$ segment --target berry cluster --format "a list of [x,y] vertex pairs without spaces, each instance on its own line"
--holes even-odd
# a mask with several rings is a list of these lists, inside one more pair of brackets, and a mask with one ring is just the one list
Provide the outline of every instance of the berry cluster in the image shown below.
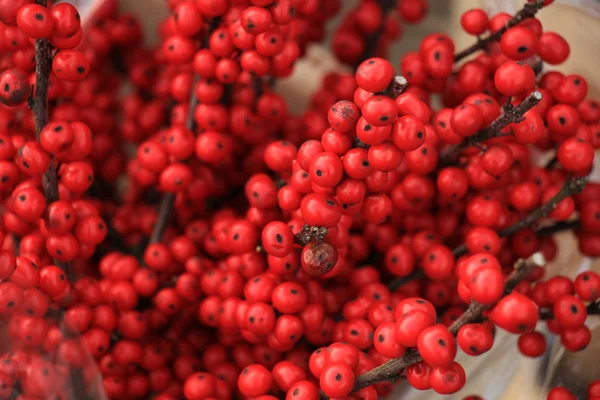
[[[461,17],[462,28],[479,39],[472,47],[457,53],[452,38],[442,33],[426,36],[418,49],[399,59],[400,76],[381,54],[400,31],[394,8],[407,23],[419,22],[427,10],[425,0],[361,1],[334,35],[333,50],[345,63],[357,65],[354,73],[329,73],[303,116],[290,115],[284,97],[272,89],[273,80],[289,76],[309,43],[322,40],[325,22],[339,11],[340,1],[294,0],[168,0],[169,15],[158,27],[161,41],[156,48],[144,48],[142,27],[134,16],[119,13],[117,0],[106,0],[84,29],[74,6],[42,0],[0,0],[0,198],[0,321],[7,344],[0,346],[0,399],[78,399],[87,398],[176,400],[227,399],[375,399],[391,392],[395,381],[405,380],[415,388],[449,395],[462,389],[468,377],[455,359],[458,351],[477,357],[492,348],[498,328],[519,336],[518,348],[525,357],[540,357],[547,351],[546,337],[538,327],[543,322],[567,351],[582,351],[592,340],[586,319],[600,314],[600,276],[593,271],[545,277],[544,265],[556,258],[555,232],[573,231],[584,256],[600,256],[600,184],[587,181],[600,140],[600,108],[587,94],[587,82],[582,76],[542,71],[544,64],[559,64],[569,56],[569,46],[557,33],[545,32],[535,13],[553,1],[530,1],[515,16],[470,10]],[[559,386],[548,393],[549,400],[576,398]],[[547,151],[553,159],[546,165],[538,164],[533,151]],[[600,398],[599,382],[589,385],[589,399]],[[485,51],[457,67],[457,60]]]
[[401,37],[403,33],[402,21],[412,25],[423,20],[428,10],[427,0],[408,0],[402,1],[382,0],[380,1],[360,1],[355,8],[345,15],[343,21],[336,30],[332,40],[332,50],[334,54],[341,62],[352,65],[358,65],[362,60],[375,56],[385,56],[391,43]]

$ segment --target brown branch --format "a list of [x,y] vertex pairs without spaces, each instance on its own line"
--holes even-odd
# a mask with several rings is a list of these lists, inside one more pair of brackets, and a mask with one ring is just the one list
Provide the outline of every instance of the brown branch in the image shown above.
[[562,200],[574,194],[581,193],[588,180],[587,176],[586,177],[570,178],[565,181],[560,191],[546,203],[533,211],[523,219],[503,230],[498,234],[502,237],[509,236],[525,228],[530,226],[539,219],[548,215],[556,206]]
[[370,58],[376,56],[377,51],[381,36],[383,35],[385,28],[385,20],[387,16],[392,10],[396,4],[396,0],[376,0],[382,12],[382,16],[383,20],[379,28],[374,32],[368,35],[365,39],[365,46],[364,50],[362,54],[354,66],[355,71],[361,63],[365,60]]
[[[361,389],[383,381],[394,382],[399,379],[399,374],[401,370],[409,366],[417,363],[423,360],[417,349],[410,349],[401,357],[396,359],[392,359],[381,365],[357,377],[353,391],[357,391]],[[507,279],[505,284],[506,290],[506,294],[510,293],[516,286],[532,272],[535,266],[540,266],[544,264],[543,260],[538,260],[538,256],[534,255],[528,261],[520,260],[515,263],[513,272]],[[484,311],[493,307],[489,305],[484,305],[473,302],[468,308],[449,328],[450,332],[455,336],[461,327],[480,318]]]
[[399,97],[408,86],[408,82],[405,77],[400,75],[396,75],[393,79],[388,88],[385,90],[384,94],[394,100]]
[[[154,229],[149,240],[149,244],[160,242],[170,220],[172,209],[175,199],[175,193],[166,193],[162,195],[159,207],[157,220],[155,224]],[[189,108],[185,127],[195,134],[196,124],[194,117],[194,111],[198,103],[198,99],[196,95],[195,87],[199,79],[198,75],[194,75],[194,83],[191,90],[191,94],[189,104]],[[208,44],[210,36],[219,26],[222,18],[213,18],[210,22],[203,43],[203,47],[208,47]],[[225,85],[227,90],[229,85]]]
[[544,6],[544,0],[539,0],[534,3],[525,3],[522,9],[517,12],[507,23],[506,25],[494,33],[483,39],[480,39],[474,44],[468,48],[454,55],[454,61],[457,62],[470,55],[480,50],[487,50],[491,43],[498,41],[506,31],[527,19],[534,17],[538,11]]
[[[587,315],[600,315],[600,301],[596,301],[591,303],[586,307]],[[555,318],[554,314],[552,309],[546,308],[541,308],[539,311],[540,320],[551,320]]]
[[[498,233],[500,237],[507,237],[533,224],[541,218],[548,215],[556,206],[560,201],[570,196],[581,192],[587,182],[587,177],[581,178],[570,178],[565,181],[560,191],[546,203],[534,210],[524,218],[507,228]],[[540,236],[547,236],[559,231],[574,229],[580,223],[576,220],[567,222],[560,222],[550,226],[540,228],[535,232]],[[405,284],[413,280],[421,279],[425,277],[423,270],[419,268],[414,270],[410,275],[393,280],[386,286],[391,290],[395,290]],[[452,250],[454,257],[460,257],[468,252],[466,244],[462,244]]]
[[[51,70],[51,51],[48,39],[37,39],[35,42],[35,56],[36,66],[35,70],[36,76],[35,91],[29,102],[29,105],[33,113],[36,134],[36,138],[39,142],[42,129],[49,123],[48,104],[49,78]],[[49,168],[44,173],[42,179],[43,189],[47,206],[59,199],[58,181],[55,163],[53,156],[51,155]],[[71,272],[68,263],[56,260],[53,262],[70,276]],[[47,0],[36,0],[35,3],[40,6],[47,7]]]
[[570,221],[561,221],[551,225],[542,227],[536,230],[537,235],[542,237],[546,236],[550,236],[557,233],[569,230],[575,230],[579,229],[580,225],[579,219],[575,219]]
[[504,108],[504,112],[487,127],[479,131],[474,135],[468,138],[460,144],[448,146],[440,152],[440,157],[439,165],[444,166],[450,164],[453,160],[457,158],[461,151],[467,148],[486,141],[493,138],[503,136],[502,129],[512,123],[516,123],[521,122],[523,118],[523,114],[527,112],[541,101],[543,96],[540,91],[534,91],[516,107],[508,104]]
[[255,108],[256,106],[256,101],[263,95],[264,91],[264,83],[262,77],[254,76],[253,74],[251,82],[255,98]]
[[155,224],[154,229],[149,240],[149,244],[160,242],[168,224],[170,220],[171,213],[175,198],[175,193],[165,193],[162,197],[159,207],[158,215],[157,220]]

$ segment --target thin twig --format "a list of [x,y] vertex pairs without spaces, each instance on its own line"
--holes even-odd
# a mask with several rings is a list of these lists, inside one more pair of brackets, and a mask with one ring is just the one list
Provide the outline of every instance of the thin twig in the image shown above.
[[580,177],[576,178],[570,178],[565,181],[560,191],[547,202],[532,212],[523,219],[503,230],[498,234],[502,237],[509,236],[525,228],[530,226],[539,219],[548,215],[556,206],[562,200],[574,194],[580,193],[583,189],[588,181],[588,177]]
[[543,96],[540,91],[534,91],[517,106],[508,105],[504,107],[504,112],[487,127],[479,131],[474,135],[468,138],[460,144],[448,146],[440,152],[440,157],[439,165],[444,166],[449,164],[465,149],[493,138],[503,136],[502,130],[511,123],[517,123],[523,121],[523,114],[527,112],[541,101]]
[[480,39],[474,44],[468,48],[454,55],[454,61],[457,62],[470,55],[480,50],[487,50],[491,43],[498,41],[507,30],[517,25],[526,19],[533,18],[536,14],[544,5],[544,0],[539,0],[534,3],[525,3],[522,9],[517,12],[507,23],[506,25],[494,33],[483,39]]
[[580,226],[580,219],[575,219],[570,221],[561,221],[551,225],[547,226],[543,226],[536,230],[537,235],[542,237],[546,236],[550,236],[556,233],[571,230],[577,230]]
[[262,77],[260,77],[253,75],[251,81],[252,87],[254,94],[255,100],[255,107],[256,105],[256,101],[263,95],[264,91],[264,83]]
[[384,94],[394,100],[400,96],[408,86],[408,81],[404,76],[398,75],[394,77],[394,78],[387,89],[385,90]]
[[171,213],[175,198],[175,193],[165,193],[162,198],[159,207],[158,217],[149,241],[149,244],[160,242],[168,224],[170,220]]
[[377,51],[380,40],[384,32],[385,28],[385,20],[387,16],[396,5],[396,0],[376,0],[381,9],[383,21],[380,25],[377,30],[370,34],[365,38],[365,47],[363,53],[354,66],[355,71],[361,63],[365,60],[370,58],[376,56]]
[[[149,240],[149,244],[160,242],[170,220],[173,205],[175,201],[175,193],[163,193],[159,207],[157,220]],[[196,129],[196,124],[194,116],[194,112],[198,104],[195,87],[199,79],[198,75],[195,75],[190,97],[188,114],[186,121],[186,128],[195,134]],[[219,27],[221,20],[220,18],[213,18],[210,22],[203,43],[204,48],[208,46],[210,35]]]
[[[36,134],[36,138],[39,142],[42,129],[49,123],[48,102],[49,79],[51,68],[51,51],[48,39],[36,39],[35,44],[36,77],[35,92],[29,103],[29,105],[33,113]],[[50,164],[42,179],[43,189],[47,206],[58,200],[59,196],[58,182],[54,158],[51,156]],[[55,259],[54,263],[66,272],[68,277],[71,275],[69,264]],[[43,7],[47,7],[47,0],[36,0],[35,3]]]
[[[600,315],[600,301],[596,301],[589,304],[586,308],[587,315]],[[554,314],[552,309],[548,308],[541,308],[539,311],[540,320],[551,320],[555,318]]]
[[[581,192],[587,182],[587,176],[580,178],[570,178],[565,181],[560,191],[546,203],[534,210],[524,218],[498,233],[500,237],[507,237],[533,224],[541,218],[547,216],[556,206],[561,201],[567,197]],[[578,226],[578,220],[567,222],[562,222],[536,230],[537,235],[542,236],[547,236],[559,231],[572,229]],[[394,280],[387,285],[390,290],[394,290],[411,281],[421,279],[425,277],[424,271],[420,268],[414,270],[410,275]],[[454,257],[460,257],[468,252],[466,244],[462,244],[452,250]]]
[[[399,374],[401,370],[409,366],[417,363],[423,360],[417,349],[410,349],[401,357],[396,359],[392,359],[381,365],[357,377],[353,391],[357,391],[361,389],[383,381],[394,382],[400,378]],[[520,260],[515,264],[513,273],[507,279],[505,285],[507,294],[511,292],[517,284],[527,277],[536,266],[540,266],[544,264],[543,260],[538,260],[536,254],[529,260]],[[466,324],[473,322],[480,318],[484,311],[492,307],[492,305],[484,305],[472,302],[468,309],[451,325],[449,329],[452,334],[456,335],[459,329]]]

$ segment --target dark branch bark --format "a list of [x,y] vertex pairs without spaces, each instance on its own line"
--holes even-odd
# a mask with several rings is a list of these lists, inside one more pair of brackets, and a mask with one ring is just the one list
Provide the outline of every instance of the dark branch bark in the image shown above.
[[[596,301],[589,304],[586,308],[587,314],[590,315],[600,315],[600,301]],[[543,320],[551,320],[555,318],[554,314],[552,309],[547,308],[543,308],[539,310],[540,319]]]
[[540,91],[534,91],[517,106],[508,105],[504,107],[504,112],[487,127],[481,130],[474,135],[467,138],[460,144],[448,146],[440,152],[440,166],[444,166],[449,164],[458,157],[461,151],[467,148],[484,142],[493,138],[503,136],[501,130],[513,122],[520,122],[524,114],[540,102],[543,96]]
[[561,221],[556,223],[552,225],[542,227],[536,230],[536,233],[540,236],[550,236],[556,233],[569,230],[576,230],[580,227],[580,223],[579,219],[575,219],[570,221]]
[[149,244],[160,242],[168,224],[170,220],[171,213],[175,198],[175,193],[165,193],[162,198],[159,207],[158,216],[151,236],[149,242]]
[[[170,220],[172,209],[175,199],[175,193],[164,193],[161,200],[159,207],[157,220],[153,231],[149,240],[149,244],[160,242]],[[196,124],[194,116],[194,112],[198,103],[198,99],[196,95],[195,87],[200,77],[196,76],[195,75],[190,97],[188,114],[186,122],[186,127],[194,134],[196,129]],[[210,22],[202,46],[207,47],[210,36],[220,25],[221,19],[219,18],[213,18]]]
[[[49,43],[47,39],[37,39],[35,43],[36,76],[35,91],[29,105],[33,113],[36,134],[36,138],[39,142],[42,129],[49,123],[48,104],[49,77],[51,70],[51,52]],[[48,170],[43,174],[42,181],[43,189],[47,206],[59,199],[58,182],[54,158],[51,155],[51,161]],[[71,275],[69,264],[65,262],[54,260],[54,263],[66,272],[68,277]],[[47,6],[47,0],[36,0],[35,4],[45,7]]]
[[399,97],[408,86],[408,82],[406,78],[400,75],[396,75],[389,86],[386,90],[384,94],[394,100]]
[[[580,193],[587,182],[587,177],[581,178],[571,178],[567,179],[558,193],[546,203],[534,210],[524,218],[507,228],[498,233],[500,237],[507,237],[533,224],[541,218],[548,215],[556,206],[560,201],[574,194]],[[578,220],[567,222],[562,222],[546,227],[541,228],[535,232],[541,236],[546,236],[562,230],[572,229],[578,226]],[[425,277],[423,270],[419,268],[414,270],[410,275],[394,280],[387,285],[390,290],[395,290],[405,284],[413,280],[421,279]],[[451,250],[455,258],[468,253],[467,245],[463,244]]]
[[517,25],[528,18],[533,18],[536,14],[543,6],[544,0],[539,0],[534,3],[527,2],[513,17],[503,28],[483,39],[479,40],[472,46],[454,55],[454,61],[457,62],[470,55],[480,50],[487,50],[491,43],[498,41],[507,30]]
[[574,194],[580,193],[583,189],[588,181],[588,177],[582,177],[580,178],[570,178],[565,181],[560,191],[546,203],[533,211],[526,217],[513,225],[503,230],[498,234],[502,237],[509,236],[525,228],[530,226],[539,219],[548,215],[556,206],[560,201]]
[[383,18],[383,21],[380,27],[374,32],[368,35],[365,39],[365,47],[363,53],[354,66],[354,69],[357,69],[360,64],[365,60],[370,58],[376,56],[377,51],[381,36],[383,35],[385,28],[385,20],[387,16],[396,5],[396,0],[376,0],[381,9]]
[[[399,373],[405,368],[423,360],[417,349],[410,349],[400,358],[390,360],[383,364],[357,377],[353,390],[357,391],[361,389],[383,381],[394,382],[400,378]],[[543,263],[534,260],[535,256],[530,261],[520,260],[514,265],[514,271],[508,278],[506,282],[506,294],[510,293],[518,283],[530,274],[534,267]],[[484,305],[473,302],[469,307],[452,325],[449,329],[452,334],[456,335],[459,329],[466,324],[473,322],[480,318],[484,311],[493,306]]]

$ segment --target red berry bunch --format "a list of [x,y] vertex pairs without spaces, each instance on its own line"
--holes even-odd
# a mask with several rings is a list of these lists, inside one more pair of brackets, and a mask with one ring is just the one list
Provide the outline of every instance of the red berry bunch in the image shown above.
[[401,23],[416,24],[424,19],[428,10],[428,0],[409,0],[403,1],[383,0],[381,1],[362,1],[353,9],[345,15],[343,20],[337,28],[332,39],[332,51],[341,62],[352,65],[357,65],[366,58],[377,56],[385,57],[392,42],[401,38],[404,29]]
[[[443,33],[425,36],[418,50],[405,54],[399,62],[400,76],[384,57],[390,41],[402,35],[397,16],[407,23],[419,22],[428,10],[425,0],[364,1],[348,14],[333,37],[333,51],[344,63],[357,65],[353,73],[330,72],[301,117],[290,113],[284,95],[273,90],[274,79],[290,76],[309,43],[321,41],[327,20],[339,13],[340,1],[258,0],[168,0],[169,16],[158,25],[158,46],[145,47],[142,28],[135,16],[119,12],[118,0],[106,0],[84,22],[73,5],[42,0],[0,0],[0,319],[4,343],[0,348],[0,399],[85,398],[177,400],[230,399],[376,399],[390,393],[396,380],[446,396],[460,391],[468,378],[456,355],[480,356],[493,348],[497,329],[517,335],[520,354],[538,358],[548,351],[547,335],[539,328],[542,320],[567,352],[583,351],[592,339],[588,321],[600,314],[600,275],[588,269],[574,276],[545,276],[545,263],[557,261],[557,231],[573,231],[583,256],[600,256],[600,184],[588,181],[600,139],[600,113],[583,76],[541,71],[544,64],[559,64],[569,56],[569,45],[557,34],[545,31],[534,15],[551,1],[529,1],[516,15],[500,14],[490,17],[481,9],[466,11],[459,23],[478,42],[457,54],[453,40]],[[547,399],[575,398],[567,388],[555,387]],[[588,398],[600,398],[598,380],[589,384]],[[540,164],[537,153],[547,152],[550,163]],[[481,50],[486,51],[457,66],[456,62]]]

